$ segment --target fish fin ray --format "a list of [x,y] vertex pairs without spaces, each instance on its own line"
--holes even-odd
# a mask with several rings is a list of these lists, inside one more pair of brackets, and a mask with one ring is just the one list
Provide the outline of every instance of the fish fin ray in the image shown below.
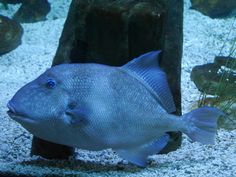
[[190,126],[185,130],[183,132],[188,135],[189,138],[193,141],[197,141],[204,144],[214,144],[216,132],[217,130],[217,118],[218,120],[219,116],[224,115],[224,113],[218,109],[216,108],[205,106],[200,108],[199,108],[192,111],[182,116],[183,120],[188,122]]
[[152,155],[161,151],[167,144],[169,140],[169,136],[170,135],[166,134],[165,135],[150,143],[144,145],[137,148],[138,147],[131,149],[127,149],[117,150],[115,151],[119,154],[118,155],[132,163],[136,165],[141,167],[145,167],[146,166],[147,158],[150,155]]
[[157,153],[158,153],[167,145],[170,138],[169,134],[165,133],[167,134],[165,134],[154,141],[146,145],[147,148],[145,149],[148,150],[150,156],[151,155]]
[[121,68],[136,78],[140,81],[147,87],[151,89],[155,94],[157,96],[157,100],[168,113],[174,112],[176,109],[171,91],[170,90],[165,72],[159,67],[159,63],[158,63],[160,51],[154,51],[147,53],[140,56],[139,57],[132,60],[123,66]]
[[139,153],[140,152],[135,149],[123,150],[123,149],[121,150],[116,150],[116,152],[117,152],[119,156],[136,165],[142,167],[146,167],[147,163],[146,164],[147,158],[147,156]]

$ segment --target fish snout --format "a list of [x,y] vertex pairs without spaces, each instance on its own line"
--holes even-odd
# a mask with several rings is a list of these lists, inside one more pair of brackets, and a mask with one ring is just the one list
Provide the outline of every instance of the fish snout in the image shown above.
[[11,100],[7,103],[7,106],[10,112],[15,113],[16,113],[16,111]]
[[7,104],[7,106],[9,110],[8,109],[7,113],[9,116],[10,117],[15,120],[18,121],[18,120],[22,120],[23,116],[24,118],[25,116],[19,112],[18,111],[16,108],[15,103],[14,105],[14,101],[10,100]]

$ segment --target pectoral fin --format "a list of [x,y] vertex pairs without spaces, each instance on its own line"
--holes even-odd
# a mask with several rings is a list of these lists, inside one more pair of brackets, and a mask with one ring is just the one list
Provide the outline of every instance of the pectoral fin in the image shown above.
[[74,109],[68,110],[67,109],[66,114],[70,116],[70,118],[69,122],[71,126],[80,126],[86,124],[88,121],[89,111],[86,109],[82,108],[78,109],[80,108],[76,108]]
[[152,142],[144,145],[143,146],[130,149],[126,149],[118,150],[115,151],[119,154],[118,155],[132,163],[136,165],[141,167],[145,167],[147,162],[147,157],[150,155],[152,155],[161,151],[167,144],[169,139],[169,135],[167,134],[164,135],[155,141]]

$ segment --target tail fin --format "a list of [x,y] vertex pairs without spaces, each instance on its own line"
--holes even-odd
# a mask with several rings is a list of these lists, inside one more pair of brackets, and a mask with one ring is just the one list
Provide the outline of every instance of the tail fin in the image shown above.
[[209,107],[206,106],[206,107],[199,108],[192,111],[182,116],[185,121],[189,122],[190,127],[189,125],[185,132],[184,133],[188,135],[189,138],[194,141],[197,141],[204,144],[214,144],[216,131],[217,129],[217,120],[219,116],[224,115],[224,113],[218,109],[217,108]]

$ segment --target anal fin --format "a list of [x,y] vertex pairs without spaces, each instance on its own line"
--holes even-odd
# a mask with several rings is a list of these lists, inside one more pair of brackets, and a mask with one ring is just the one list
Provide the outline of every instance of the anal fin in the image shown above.
[[152,142],[139,147],[137,147],[130,149],[123,149],[115,150],[118,154],[118,155],[132,163],[138,166],[142,167],[146,167],[147,163],[147,157],[150,155],[152,155],[161,151],[167,144],[169,139],[169,135],[167,134],[163,135],[163,136]]

